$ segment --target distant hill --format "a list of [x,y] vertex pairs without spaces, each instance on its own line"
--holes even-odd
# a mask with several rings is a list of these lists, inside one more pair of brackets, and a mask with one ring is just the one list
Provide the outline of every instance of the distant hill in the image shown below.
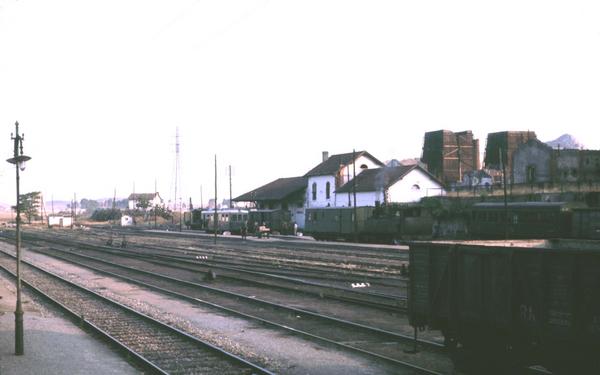
[[576,139],[576,138],[569,134],[565,134],[552,141],[544,142],[549,146],[555,149],[560,147],[560,149],[585,149],[585,146]]

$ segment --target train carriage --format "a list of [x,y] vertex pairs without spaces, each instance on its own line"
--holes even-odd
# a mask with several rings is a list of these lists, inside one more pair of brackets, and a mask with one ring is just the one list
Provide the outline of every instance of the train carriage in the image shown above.
[[543,241],[416,242],[410,243],[409,321],[414,327],[441,330],[458,368],[464,372],[476,374],[489,373],[514,374],[517,368],[540,364],[559,374],[600,373],[600,243],[596,241],[553,240]]
[[184,213],[184,223],[188,229],[199,230],[205,229],[204,222],[202,215],[202,209],[195,209]]
[[293,233],[294,228],[291,214],[288,210],[278,209],[263,209],[259,210],[250,210],[248,213],[248,219],[250,232],[254,232],[256,228],[264,223],[266,227],[268,227],[272,233],[276,233],[288,235]]
[[[217,233],[222,233],[226,232],[235,233],[240,233],[242,226],[248,222],[248,210],[236,209],[224,209],[222,210],[217,210],[217,223],[216,227]],[[215,210],[215,209],[202,211],[202,218],[204,227],[207,232],[215,233]]]
[[[393,243],[398,240],[410,238],[431,238],[433,219],[426,208],[419,204],[392,204],[373,207],[369,206],[359,207],[334,207],[306,209],[306,215],[305,232],[316,239],[339,240],[357,240],[362,242],[383,243]],[[356,213],[356,221],[353,220]]]
[[[306,210],[306,214],[305,233],[310,235],[319,240],[347,240],[364,231],[365,223],[367,219],[373,215],[374,207],[358,207],[354,208],[344,207],[329,207],[325,208],[310,208]],[[356,223],[354,220],[356,211]]]
[[471,209],[471,215],[469,228],[471,237],[479,239],[501,239],[505,238],[518,239],[566,238],[572,236],[572,203],[562,202],[511,202],[506,204],[497,202],[491,203],[475,203]]

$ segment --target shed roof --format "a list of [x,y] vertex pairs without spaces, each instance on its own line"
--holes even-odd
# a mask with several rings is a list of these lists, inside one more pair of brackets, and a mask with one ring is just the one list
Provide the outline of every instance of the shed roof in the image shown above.
[[233,201],[263,201],[282,200],[295,193],[299,192],[303,189],[306,189],[307,183],[307,178],[302,176],[298,177],[280,178],[258,188],[244,194],[233,199]]
[[416,169],[420,170],[429,176],[434,180],[439,182],[434,176],[417,165],[411,165],[407,166],[389,167],[363,170],[364,171],[338,189],[337,189],[336,193],[352,192],[356,183],[356,192],[366,192],[377,191],[388,188],[408,174],[412,170]]
[[365,156],[371,159],[375,163],[381,166],[384,166],[384,164],[366,151],[357,151],[343,154],[339,154],[333,155],[312,169],[304,175],[306,177],[328,175],[334,175],[340,170],[340,166],[345,166],[353,162],[354,158],[357,158],[361,156]]

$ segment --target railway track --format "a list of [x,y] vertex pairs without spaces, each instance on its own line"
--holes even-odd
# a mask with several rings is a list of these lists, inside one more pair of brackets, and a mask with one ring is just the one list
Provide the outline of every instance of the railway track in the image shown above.
[[[358,277],[345,281],[339,281],[335,284],[314,281],[303,278],[301,273],[294,277],[265,272],[260,272],[250,267],[243,267],[238,263],[238,267],[224,265],[219,262],[215,262],[212,255],[206,255],[202,250],[196,251],[192,249],[163,249],[136,243],[131,245],[124,249],[67,238],[63,238],[64,242],[44,236],[28,234],[22,237],[30,242],[39,240],[60,245],[74,246],[81,249],[100,250],[112,253],[121,257],[137,257],[158,264],[178,267],[201,273],[211,270],[219,273],[222,277],[256,285],[277,283],[280,288],[286,288],[297,292],[302,289],[307,293],[323,297],[349,301],[401,311],[406,308],[406,296],[399,293],[389,294],[370,290],[376,288],[378,284],[374,280],[372,285],[368,279]],[[369,285],[369,291],[358,288],[350,288],[351,280],[360,286]],[[404,289],[399,285],[396,289]]]
[[[105,240],[112,236],[116,239],[125,235],[130,242],[131,238],[138,238],[143,241],[151,238],[154,244],[164,248],[173,247],[172,243],[175,239],[186,246],[197,246],[209,251],[217,251],[222,255],[236,255],[232,259],[238,258],[246,263],[259,260],[264,264],[268,257],[273,257],[279,261],[278,267],[287,263],[292,267],[306,267],[313,262],[316,266],[314,270],[322,272],[324,266],[328,272],[335,271],[339,273],[350,272],[357,274],[362,273],[366,276],[379,277],[383,274],[389,276],[400,275],[402,263],[408,261],[408,255],[405,248],[387,249],[374,249],[338,244],[325,246],[310,242],[311,246],[307,246],[306,241],[279,241],[275,240],[263,241],[243,241],[239,238],[226,236],[220,237],[220,243],[215,245],[205,236],[183,232],[163,232],[147,231],[115,230],[114,233],[109,231],[102,232]],[[96,232],[94,237],[101,239],[96,230],[89,234]],[[344,268],[348,265],[352,265],[352,269]],[[243,249],[239,246],[243,244]]]
[[[273,374],[267,370],[170,326],[68,281],[58,276],[23,261],[22,282],[69,313],[73,317],[77,317],[89,328],[94,330],[132,356],[150,372],[165,374]],[[0,267],[7,272],[14,275],[15,262],[13,257],[3,252],[0,255]]]
[[[411,336],[403,335],[353,323],[305,310],[292,308],[251,297],[228,292],[134,268],[116,265],[114,261],[102,261],[79,255],[75,256],[80,259],[75,261],[72,254],[64,254],[58,258],[115,277],[195,303],[218,309],[229,314],[234,314],[260,322],[295,335],[301,335],[312,340],[334,345],[340,348],[386,361],[393,365],[419,373],[434,374],[440,371],[430,370],[419,364],[422,359],[417,358],[416,363],[413,356],[403,352],[413,347],[414,343]],[[436,363],[445,362],[447,367],[449,363],[440,345],[420,340],[419,345],[423,350],[432,351],[437,358]]]

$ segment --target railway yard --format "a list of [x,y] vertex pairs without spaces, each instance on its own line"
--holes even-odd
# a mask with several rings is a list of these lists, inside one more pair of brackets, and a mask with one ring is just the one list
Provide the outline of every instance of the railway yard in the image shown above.
[[[177,232],[127,229],[89,228],[75,230],[28,227],[22,234],[22,280],[28,307],[36,306],[68,319],[117,354],[137,372],[182,374],[464,374],[455,369],[455,358],[448,350],[448,342],[440,330],[428,330],[420,324],[418,333],[409,323],[409,291],[410,252],[407,246],[321,242],[289,236],[243,239],[238,236],[215,236],[192,231]],[[0,235],[0,275],[5,284],[15,283],[15,232],[8,227]],[[543,368],[523,366],[518,373],[551,374]],[[465,373],[495,372],[492,366]],[[442,298],[436,291],[430,298]],[[29,339],[25,325],[25,343]],[[444,312],[442,299],[439,312]]]
[[[122,352],[143,371],[174,373],[378,374],[383,373],[421,374],[452,373],[452,363],[443,350],[443,339],[439,332],[420,332],[416,344],[406,315],[407,281],[405,274],[408,255],[406,247],[321,243],[305,240],[239,238],[235,236],[220,236],[215,246],[213,236],[175,232],[112,231],[100,229],[70,231],[28,228],[22,235],[24,253],[22,277],[26,292],[38,303],[64,306],[87,331],[96,330]],[[14,232],[3,231],[0,262],[4,279],[15,273]]]

